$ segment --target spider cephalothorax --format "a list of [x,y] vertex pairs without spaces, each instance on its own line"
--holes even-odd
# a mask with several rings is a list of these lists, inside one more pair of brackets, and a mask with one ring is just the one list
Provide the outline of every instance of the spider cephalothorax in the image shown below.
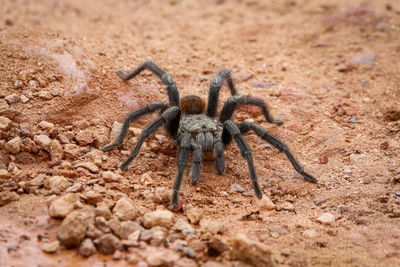
[[[264,116],[269,123],[282,124],[282,120],[275,119],[271,116],[265,103],[262,99],[237,94],[229,70],[223,69],[212,79],[209,92],[207,105],[200,97],[193,95],[186,96],[180,99],[178,90],[173,79],[156,65],[150,61],[144,63],[131,73],[126,75],[121,71],[116,72],[124,81],[133,78],[143,70],[148,69],[155,73],[166,84],[170,103],[158,102],[151,103],[142,108],[127,114],[121,132],[118,137],[113,143],[102,148],[102,151],[108,151],[120,145],[127,134],[129,123],[143,115],[161,109],[161,115],[143,130],[135,147],[126,161],[121,165],[121,169],[125,170],[139,152],[141,146],[146,138],[164,124],[171,137],[177,140],[178,150],[178,157],[177,161],[178,171],[173,187],[173,192],[171,200],[174,207],[178,205],[178,196],[182,181],[184,172],[188,162],[189,151],[192,151],[191,182],[196,185],[200,177],[201,162],[203,161],[203,154],[212,151],[215,157],[217,173],[221,174],[225,171],[224,152],[224,146],[230,143],[233,138],[238,145],[241,155],[247,162],[254,190],[258,198],[262,198],[262,191],[258,183],[251,150],[242,135],[251,129],[260,137],[271,144],[285,154],[297,172],[310,182],[318,182],[314,177],[305,172],[284,143],[270,134],[261,126],[252,122],[234,123],[231,119],[237,105],[255,105],[262,109]],[[226,80],[232,95],[223,106],[218,119],[215,118],[218,104],[219,92],[224,80]]]

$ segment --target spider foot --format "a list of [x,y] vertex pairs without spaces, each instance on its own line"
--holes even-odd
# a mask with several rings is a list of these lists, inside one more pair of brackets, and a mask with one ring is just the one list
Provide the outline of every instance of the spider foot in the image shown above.
[[306,180],[313,183],[317,183],[318,181],[316,178],[309,174],[303,171],[304,172],[300,172],[300,173],[305,179]]
[[100,151],[106,152],[111,150],[115,148],[116,147],[118,146],[114,144],[110,144],[105,146],[99,149],[102,150]]
[[127,79],[128,81],[128,76],[125,74],[124,73],[122,70],[118,69],[116,72],[117,75],[121,78],[126,81]]
[[126,170],[130,164],[132,162],[133,158],[128,158],[120,167],[121,170]]

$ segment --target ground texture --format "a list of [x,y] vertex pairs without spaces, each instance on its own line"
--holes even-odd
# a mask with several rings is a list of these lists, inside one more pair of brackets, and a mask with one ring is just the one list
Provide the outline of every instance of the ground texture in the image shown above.
[[[124,266],[129,264],[141,266],[271,266],[398,266],[400,262],[400,52],[400,1],[305,0],[265,1],[244,0],[168,1],[19,1],[3,1],[0,12],[0,266]],[[132,69],[147,60],[152,60],[174,77],[182,95],[195,94],[206,99],[211,78],[222,68],[230,69],[240,93],[265,99],[275,117],[286,120],[282,126],[268,124],[257,108],[245,106],[236,112],[234,120],[240,122],[250,118],[287,143],[306,170],[320,180],[317,184],[307,182],[295,172],[284,155],[251,133],[245,136],[250,145],[265,197],[260,201],[254,196],[247,167],[234,143],[225,149],[226,173],[218,177],[212,160],[203,162],[201,180],[195,187],[189,183],[189,169],[181,190],[182,210],[170,212],[168,199],[177,168],[175,143],[161,130],[147,140],[141,152],[126,172],[118,170],[143,129],[157,114],[145,117],[133,123],[125,142],[119,149],[104,153],[98,149],[109,142],[127,112],[153,101],[168,100],[165,87],[156,76],[147,71],[129,82],[122,81],[115,73],[118,68]],[[225,85],[221,91],[221,101],[229,97],[229,91]]]

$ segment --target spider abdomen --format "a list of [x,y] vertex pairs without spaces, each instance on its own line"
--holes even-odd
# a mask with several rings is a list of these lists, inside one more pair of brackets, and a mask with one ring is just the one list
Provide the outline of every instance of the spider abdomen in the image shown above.
[[203,151],[209,151],[213,149],[214,138],[221,138],[223,128],[221,122],[204,114],[195,114],[193,115],[185,115],[181,118],[178,131],[178,135],[185,133],[190,133],[193,139],[202,147]]

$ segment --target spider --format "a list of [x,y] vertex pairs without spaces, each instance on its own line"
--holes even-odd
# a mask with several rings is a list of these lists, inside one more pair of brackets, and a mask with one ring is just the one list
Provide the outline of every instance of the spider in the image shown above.
[[[243,95],[237,93],[229,70],[223,69],[212,79],[209,92],[207,105],[200,97],[193,95],[184,96],[181,100],[176,84],[173,79],[152,61],[144,63],[131,73],[127,74],[118,69],[117,74],[126,81],[131,79],[147,68],[160,78],[163,83],[167,85],[169,104],[162,102],[154,102],[127,114],[120,133],[114,142],[102,148],[101,151],[109,151],[121,145],[127,133],[129,123],[146,114],[161,110],[161,115],[147,126],[142,132],[135,146],[127,160],[119,167],[124,171],[137,155],[145,139],[163,125],[171,137],[176,140],[178,147],[178,154],[177,163],[178,171],[173,186],[173,192],[171,197],[172,207],[178,206],[179,193],[185,169],[188,163],[189,152],[192,151],[191,181],[193,185],[199,181],[203,154],[213,152],[216,163],[216,169],[219,176],[225,172],[224,147],[234,139],[239,147],[240,153],[247,163],[253,188],[257,197],[262,199],[262,190],[257,180],[257,176],[253,161],[251,149],[241,134],[253,130],[258,136],[268,142],[280,151],[285,153],[295,170],[299,173],[308,181],[316,183],[317,179],[305,172],[293,155],[286,144],[270,134],[261,126],[253,122],[244,122],[237,124],[230,119],[238,105],[253,105],[261,108],[267,122],[279,125],[283,123],[283,120],[273,118],[265,104],[264,100]],[[225,79],[232,94],[223,107],[217,120],[216,116],[219,93]]]

